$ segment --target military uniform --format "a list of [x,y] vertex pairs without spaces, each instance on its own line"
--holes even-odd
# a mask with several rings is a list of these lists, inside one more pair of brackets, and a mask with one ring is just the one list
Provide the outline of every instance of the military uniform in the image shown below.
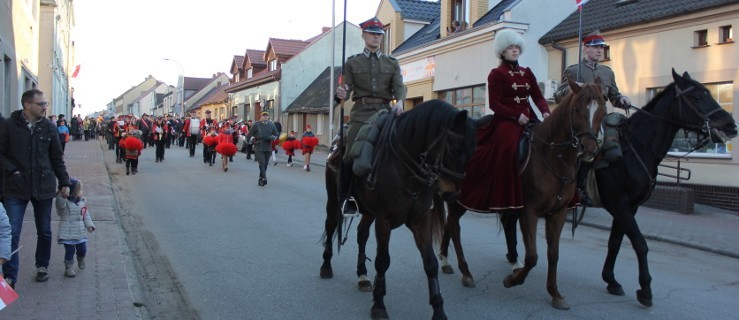
[[[615,81],[615,76],[612,70],[608,67],[599,63],[593,62],[583,59],[580,64],[580,77],[578,82],[591,84],[595,82],[596,77],[600,77],[604,96],[616,107],[623,108],[619,99],[624,95],[620,93]],[[569,92],[568,78],[577,81],[577,71],[578,65],[575,64],[568,67],[563,74],[562,83],[554,95],[555,100],[558,104]]]
[[386,55],[379,51],[374,53],[365,48],[363,52],[350,57],[346,61],[344,73],[344,82],[348,87],[347,97],[351,96],[354,103],[350,113],[349,126],[346,142],[346,150],[349,151],[357,133],[363,124],[378,111],[390,109],[390,100],[405,100],[407,91],[403,83],[400,67],[396,58]]
[[[260,174],[258,184],[261,186],[266,185],[267,181],[266,176],[266,171],[268,166],[270,154],[272,150],[272,142],[278,138],[278,132],[273,122],[268,120],[266,121],[260,121],[253,124],[246,137],[247,141],[253,137],[255,138],[254,143],[254,147],[256,150],[255,157],[259,164]],[[261,113],[265,114],[266,112]]]

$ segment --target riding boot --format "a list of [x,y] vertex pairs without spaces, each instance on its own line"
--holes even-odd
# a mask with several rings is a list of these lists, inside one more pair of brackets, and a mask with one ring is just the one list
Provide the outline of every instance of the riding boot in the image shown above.
[[355,216],[358,212],[356,204],[353,198],[349,197],[349,189],[351,180],[352,172],[352,162],[343,162],[340,169],[339,182],[338,189],[339,199],[339,203],[343,216]]
[[586,179],[589,172],[592,168],[592,164],[584,161],[580,161],[578,168],[577,181],[577,186],[579,194],[580,200],[580,204],[585,207],[589,207],[593,206],[593,202],[589,195],[588,196],[587,190],[585,184]]

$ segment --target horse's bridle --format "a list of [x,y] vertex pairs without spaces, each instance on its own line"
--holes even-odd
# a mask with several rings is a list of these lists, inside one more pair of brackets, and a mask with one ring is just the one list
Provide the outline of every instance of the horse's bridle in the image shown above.
[[[573,118],[574,108],[571,113],[569,118],[570,126],[570,139],[566,141],[557,143],[553,142],[549,142],[542,139],[534,134],[531,134],[532,140],[535,138],[540,142],[553,148],[560,147],[566,147],[570,146],[577,149],[581,142],[583,137],[587,137],[593,139],[596,143],[596,145],[599,145],[598,141],[597,134],[593,132],[592,128],[590,128],[585,132],[577,133],[574,126],[573,122]],[[527,130],[530,130],[529,127],[526,127]],[[578,153],[578,157],[582,156]]]
[[[649,116],[678,126],[695,132],[700,136],[704,136],[698,141],[704,141],[703,144],[707,143],[712,137],[712,128],[710,124],[710,117],[716,113],[721,111],[724,109],[717,108],[704,114],[695,105],[685,94],[697,88],[694,85],[684,90],[682,90],[676,83],[674,84],[676,92],[675,97],[678,98],[678,114],[681,119],[682,117],[683,103],[688,106],[689,110],[693,112],[703,123],[702,125],[688,124],[673,120],[630,105],[628,108],[636,110],[638,112],[642,112]],[[699,146],[694,149],[698,149],[703,146]]]
[[[448,176],[460,182],[466,176],[466,172],[459,172],[446,168],[443,160],[448,150],[447,136],[449,130],[444,134],[438,136],[424,151],[420,153],[418,162],[403,148],[399,148],[395,122],[393,122],[389,141],[390,150],[399,157],[400,161],[413,175],[413,177],[428,186],[432,186],[439,180],[442,175]],[[429,157],[437,147],[440,148],[435,159],[430,162]]]

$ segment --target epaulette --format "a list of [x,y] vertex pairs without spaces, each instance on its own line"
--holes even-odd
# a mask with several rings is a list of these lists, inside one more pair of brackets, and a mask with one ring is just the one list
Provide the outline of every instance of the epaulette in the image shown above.
[[606,68],[610,70],[613,70],[611,68],[605,65],[599,63],[598,65]]
[[394,57],[389,55],[383,55],[385,56],[391,60],[393,61],[397,61],[397,58]]
[[355,54],[351,56],[348,58],[347,59],[347,60],[352,59],[358,56],[363,55],[363,53],[357,53],[359,54]]

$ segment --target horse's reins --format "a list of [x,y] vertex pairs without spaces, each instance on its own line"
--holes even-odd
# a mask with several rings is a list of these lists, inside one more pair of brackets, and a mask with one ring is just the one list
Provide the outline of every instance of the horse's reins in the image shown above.
[[[682,123],[666,117],[661,116],[645,110],[629,105],[626,110],[632,109],[645,114],[653,118],[658,119],[671,124],[694,131],[700,135],[702,134],[704,138],[699,140],[697,144],[689,151],[684,156],[700,148],[705,145],[711,137],[711,132],[712,128],[710,124],[710,117],[723,109],[717,108],[705,114],[703,114],[684,94],[695,89],[695,85],[683,91],[676,83],[675,88],[676,92],[675,97],[678,98],[678,109],[679,117],[682,117],[683,101],[695,115],[703,122],[703,126]],[[645,163],[632,144],[627,143],[627,145],[634,155],[641,166],[645,171],[650,181],[650,190],[639,203],[645,202],[650,196],[656,184],[656,174],[652,175]],[[658,158],[663,157],[653,150],[644,142],[627,126],[628,131],[634,139],[642,145],[654,155]]]
[[[565,147],[570,147],[577,149],[582,140],[581,137],[585,136],[591,138],[597,142],[597,136],[590,130],[585,132],[577,133],[572,120],[572,112],[569,119],[570,125],[570,131],[569,140],[557,143],[543,140],[532,131],[531,137],[532,141],[535,139],[539,142],[553,149]],[[543,157],[541,153],[537,152],[537,155],[546,169],[560,181],[560,187],[557,196],[557,202],[556,207],[559,202],[563,200],[562,191],[565,185],[570,184],[575,182],[574,176],[574,172],[570,172],[570,175],[566,176],[561,175],[556,172]],[[561,152],[556,155],[563,167],[568,167],[564,160]],[[578,152],[577,157],[581,156]]]
[[[441,143],[446,141],[446,134],[440,135],[432,141],[425,151],[419,154],[420,162],[417,162],[405,149],[398,146],[399,142],[398,140],[395,122],[392,124],[391,133],[388,142],[391,151],[401,160],[401,164],[406,167],[413,177],[427,186],[433,186],[439,179],[442,174],[450,176],[455,179],[462,180],[466,174],[454,171],[444,167],[442,159],[447,150],[447,143]],[[438,144],[441,149],[430,168],[428,158],[437,146]]]

